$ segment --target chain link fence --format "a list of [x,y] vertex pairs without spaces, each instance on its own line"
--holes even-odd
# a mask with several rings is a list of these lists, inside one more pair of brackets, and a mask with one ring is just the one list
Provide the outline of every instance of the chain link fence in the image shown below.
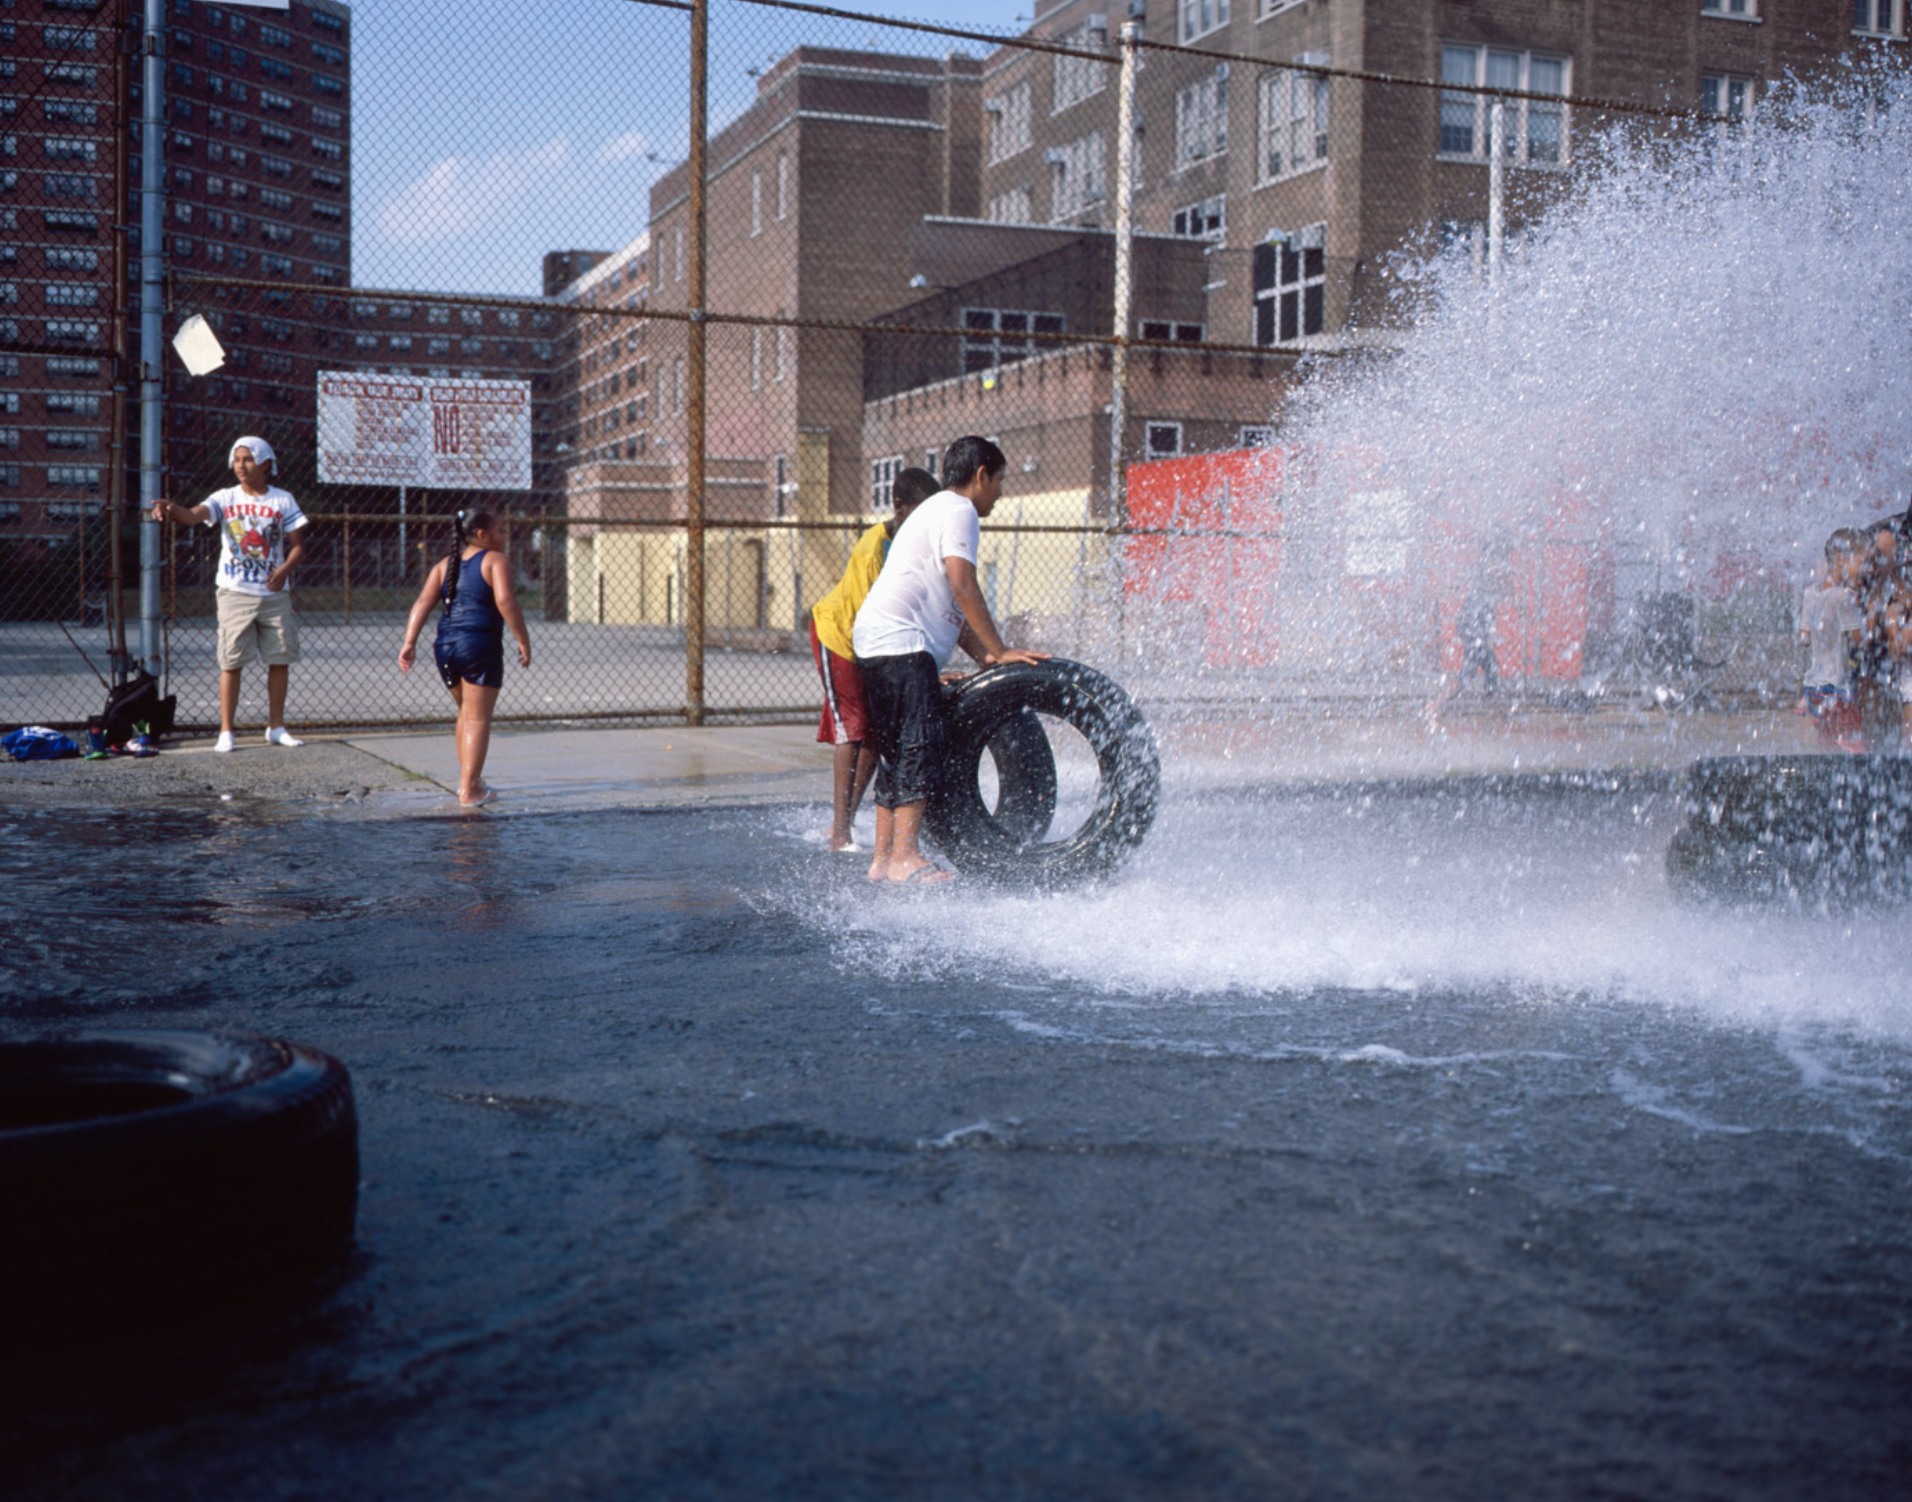
[[[23,0],[0,11],[0,720],[74,724],[98,710],[99,682],[137,661],[142,577],[156,580],[158,656],[185,728],[216,725],[212,531],[145,524],[138,494],[141,175],[161,150],[164,331],[200,314],[224,346],[224,365],[197,378],[167,353],[159,458],[164,494],[189,506],[225,484],[232,439],[261,432],[310,520],[294,590],[304,643],[289,706],[296,725],[379,726],[444,719],[449,705],[428,675],[396,672],[404,618],[460,507],[501,510],[536,655],[499,700],[501,720],[804,720],[816,711],[806,620],[905,467],[930,468],[959,434],[991,436],[1009,457],[1006,496],[986,525],[978,576],[1010,642],[1096,659],[1157,700],[1246,702],[1353,672],[1416,692],[1459,666],[1480,537],[1446,551],[1408,533],[1391,480],[1354,480],[1303,421],[1327,393],[1389,363],[1449,289],[1518,262],[1524,235],[1638,142],[1732,141],[1752,108],[1749,82],[1813,60],[1773,51],[1673,102],[1652,63],[1594,93],[1576,88],[1577,45],[1356,38],[1336,8],[1264,1],[1252,22],[1209,0],[1123,21],[1083,3],[1048,6],[1032,28],[941,26],[765,0],[568,0],[518,13],[295,0],[285,11],[163,0],[159,100],[141,66],[142,8],[109,0]],[[1630,601],[1661,593],[1668,552],[1568,514],[1509,535],[1494,612],[1504,674],[1562,688],[1623,653]],[[326,410],[325,382],[373,375],[451,397],[475,381],[522,393],[523,420],[508,432],[428,428],[434,459],[494,443],[503,483],[368,483],[362,460],[397,440],[376,402]],[[1702,610],[1697,629],[1735,632],[1760,678],[1791,628],[1783,606]]]

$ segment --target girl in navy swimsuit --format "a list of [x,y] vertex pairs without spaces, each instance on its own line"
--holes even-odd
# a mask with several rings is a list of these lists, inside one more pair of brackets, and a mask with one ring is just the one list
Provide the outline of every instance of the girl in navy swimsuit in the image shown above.
[[507,625],[515,638],[520,666],[529,667],[531,656],[527,628],[512,586],[510,563],[493,512],[457,512],[454,546],[428,575],[411,610],[399,663],[402,671],[409,672],[415,660],[417,639],[435,602],[444,604],[433,651],[440,675],[459,707],[455,732],[460,764],[460,804],[469,807],[489,802],[496,794],[482,779],[494,706],[503,678],[503,632]]

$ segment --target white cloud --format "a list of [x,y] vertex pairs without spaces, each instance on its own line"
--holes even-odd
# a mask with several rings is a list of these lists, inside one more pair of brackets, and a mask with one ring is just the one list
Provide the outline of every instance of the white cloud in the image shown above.
[[375,224],[384,237],[397,243],[414,244],[457,237],[500,218],[526,190],[538,185],[549,187],[551,174],[570,163],[570,146],[563,136],[522,152],[502,152],[483,159],[455,156],[444,158],[389,199],[375,214]]
[[607,165],[641,156],[650,148],[650,142],[642,132],[631,131],[607,139],[596,152],[594,160],[599,165]]

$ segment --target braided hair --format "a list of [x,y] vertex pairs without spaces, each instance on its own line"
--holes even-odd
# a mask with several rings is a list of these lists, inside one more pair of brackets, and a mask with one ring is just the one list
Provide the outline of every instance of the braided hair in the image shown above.
[[454,514],[454,540],[447,557],[446,575],[441,587],[441,600],[447,611],[455,603],[464,553],[470,533],[490,529],[495,525],[495,516],[487,510],[460,510]]

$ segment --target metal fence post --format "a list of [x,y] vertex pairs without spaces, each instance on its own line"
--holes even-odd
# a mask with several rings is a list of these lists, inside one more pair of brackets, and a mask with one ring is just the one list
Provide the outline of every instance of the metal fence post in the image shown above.
[[684,621],[686,661],[686,720],[692,726],[702,726],[705,715],[705,465],[707,376],[706,361],[706,228],[708,0],[693,0],[691,13],[690,106],[688,168],[689,268],[686,372],[687,376],[686,495],[687,564]]
[[1122,23],[1117,136],[1113,335],[1110,414],[1110,451],[1108,523],[1115,541],[1110,567],[1116,594],[1114,605],[1119,633],[1122,625],[1121,612],[1124,585],[1121,572],[1122,539],[1127,526],[1125,445],[1128,401],[1129,340],[1132,322],[1134,205],[1133,200],[1133,165],[1138,23],[1131,19]]
[[1490,152],[1488,239],[1488,268],[1490,284],[1498,288],[1501,276],[1504,236],[1505,102],[1495,99],[1490,110],[1489,146]]
[[163,430],[163,306],[164,113],[163,0],[145,0],[143,40],[141,259],[140,610],[140,666],[156,677],[160,670],[160,523],[152,517],[152,504],[162,493],[161,463]]

